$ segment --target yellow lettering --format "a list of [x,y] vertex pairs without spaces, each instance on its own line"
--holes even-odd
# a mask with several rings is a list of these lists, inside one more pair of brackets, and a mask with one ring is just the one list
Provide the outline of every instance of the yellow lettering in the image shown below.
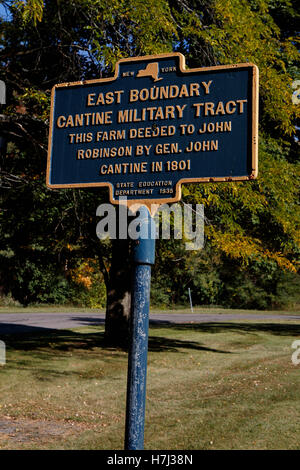
[[61,128],[65,127],[65,124],[66,120],[65,116],[62,115],[58,117],[57,120],[56,125],[57,123],[57,127]]
[[212,102],[206,102],[205,105],[205,115],[207,116],[209,112],[212,115],[214,115],[214,103]]
[[114,93],[112,92],[108,92],[107,94],[106,92],[105,99],[105,103],[108,104],[112,104],[114,101]]
[[131,89],[130,92],[129,100],[130,102],[137,101],[138,99],[138,90]]
[[183,112],[187,105],[188,104],[185,104],[181,106],[180,105],[176,105],[176,108],[178,113],[178,117],[181,118],[183,117]]
[[[178,96],[179,90],[178,86],[176,85],[171,85],[170,88],[169,98],[176,98]],[[185,86],[184,84],[183,86]]]
[[210,86],[212,82],[212,81],[211,79],[208,83],[206,82],[202,82],[202,84],[205,89],[205,94],[209,94],[210,92]]
[[224,107],[222,100],[221,102],[220,100],[215,111],[215,115],[219,114],[223,114],[224,116],[225,112]]
[[105,124],[112,124],[112,111],[108,111],[106,112],[105,113]]
[[126,122],[124,123],[128,122],[129,116],[129,111],[127,108],[126,110],[122,110],[118,111],[118,121],[119,123]]
[[104,98],[103,93],[99,93],[98,96],[96,104],[97,106],[101,104],[102,105],[106,104],[105,103],[105,102]]
[[190,96],[199,96],[200,94],[199,87],[201,86],[197,83],[191,83],[190,86]]
[[225,109],[226,107],[226,113],[229,114],[233,114],[236,110],[236,105],[235,101],[228,101],[226,104]]
[[125,93],[124,92],[124,90],[117,90],[119,91],[115,91],[115,93],[117,96],[117,104],[120,104],[121,102],[121,94]]
[[88,94],[87,99],[87,106],[93,106],[95,105],[94,98],[97,95],[94,93],[90,93],[92,94]]
[[188,90],[186,85],[184,84],[183,84],[180,90],[179,97],[181,98],[182,96],[187,97],[189,96]]
[[84,159],[84,150],[81,149],[77,151],[77,159]]
[[68,126],[73,127],[74,127],[74,124],[72,115],[69,115],[67,119],[67,121],[65,127],[70,127]]
[[199,117],[201,112],[201,107],[204,106],[204,103],[194,103],[192,106],[196,108],[196,110],[195,117]]
[[75,126],[83,126],[83,114],[76,114],[75,117]]
[[237,100],[237,102],[239,105],[239,111],[238,111],[241,115],[244,111],[244,103],[247,103],[247,100],[245,99],[243,100]]

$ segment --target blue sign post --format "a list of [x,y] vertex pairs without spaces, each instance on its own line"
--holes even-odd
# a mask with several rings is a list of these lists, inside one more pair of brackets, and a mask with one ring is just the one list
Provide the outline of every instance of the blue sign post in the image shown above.
[[[6,84],[1,79],[0,81],[0,105],[5,105],[6,103]],[[0,152],[6,153],[6,146],[7,144],[6,137],[2,135],[0,135]],[[0,114],[0,123],[1,121],[4,122],[8,120],[7,116]]]
[[148,326],[151,268],[154,263],[155,242],[151,230],[152,225],[151,206],[180,200],[182,183],[241,181],[247,181],[257,177],[258,120],[258,68],[251,63],[186,70],[184,56],[179,53],[161,55],[123,59],[116,64],[115,77],[55,85],[52,92],[47,172],[47,184],[49,188],[69,188],[108,187],[110,200],[113,204],[124,203],[124,197],[128,207],[137,206],[144,217],[144,225],[149,231],[147,237],[142,236],[136,241],[133,249],[134,275],[132,291],[131,342],[129,355],[125,447],[129,449],[143,449],[148,339]]
[[128,363],[127,400],[125,442],[125,448],[129,450],[138,450],[143,449],[144,443],[144,428],[146,396],[147,359],[148,347],[149,310],[150,300],[151,266],[155,261],[155,238],[152,236],[155,232],[155,223],[148,210],[144,205],[140,209],[140,215],[143,219],[141,233],[146,233],[148,237],[141,237],[134,241],[133,248],[133,256],[134,270],[132,296],[131,325],[131,340],[129,352]]

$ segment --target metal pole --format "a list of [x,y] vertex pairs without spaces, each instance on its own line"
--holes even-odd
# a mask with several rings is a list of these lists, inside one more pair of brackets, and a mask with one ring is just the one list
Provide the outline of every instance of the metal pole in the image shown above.
[[193,314],[193,307],[192,302],[191,291],[189,287],[188,289],[190,304],[191,311]]
[[150,298],[151,266],[154,264],[155,254],[154,220],[145,206],[142,206],[139,211],[145,225],[141,231],[145,236],[145,227],[147,231],[147,238],[142,237],[135,241],[133,245],[133,253],[134,271],[132,289],[131,330],[131,339],[128,360],[127,401],[125,439],[125,450],[143,450],[144,446],[144,431],[146,392],[147,361],[148,345],[149,312]]

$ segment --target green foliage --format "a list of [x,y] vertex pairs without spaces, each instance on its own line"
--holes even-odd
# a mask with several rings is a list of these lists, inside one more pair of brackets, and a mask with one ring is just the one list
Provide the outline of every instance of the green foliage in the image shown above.
[[274,301],[274,306],[280,306],[285,305],[289,307],[295,307],[299,306],[300,292],[300,276],[298,275],[296,276],[290,273],[279,272],[280,273],[276,288],[276,293]]
[[165,259],[168,269],[163,265],[156,265],[153,269],[153,278],[151,286],[151,301],[153,306],[160,306],[169,307],[177,304],[189,306],[188,288],[191,289],[192,300],[194,305],[218,305],[230,308],[259,309],[260,310],[274,308],[299,308],[300,292],[300,276],[279,268],[277,262],[264,258],[250,261],[246,266],[241,265],[238,258],[228,258],[223,255],[219,257],[208,241],[203,251],[180,258],[183,253],[179,243],[177,247],[166,242],[172,250],[172,255],[165,251],[159,253],[160,263]]
[[86,1],[86,7],[89,13],[94,19],[93,23],[86,28],[92,32],[92,49],[99,61],[103,62],[108,68],[114,68],[117,61],[124,57],[133,56],[154,54],[171,51],[172,47],[172,41],[176,34],[176,26],[173,21],[168,1],[160,0],[154,1],[150,0],[95,0],[97,1]]
[[224,281],[224,289],[220,303],[228,307],[237,308],[254,309],[283,308],[293,308],[299,306],[300,290],[300,276],[289,273],[278,269],[276,263],[266,262],[261,263],[254,263],[246,270],[241,269],[236,264],[235,269],[235,274],[233,277],[230,272],[223,272],[222,274]]
[[36,27],[38,20],[40,23],[41,19],[42,21],[44,4],[43,0],[15,0],[14,4],[17,9],[21,11],[23,20],[26,23],[32,21]]
[[69,288],[68,283],[64,276],[59,272],[59,268],[52,262],[39,252],[34,258],[28,256],[21,258],[17,256],[13,256],[8,259],[2,255],[1,264],[5,270],[2,276],[2,283],[6,283],[6,288],[10,288],[10,292],[15,299],[25,305],[33,303],[52,303],[63,304],[69,299]]
[[[287,20],[292,17],[299,15],[289,0],[284,0],[276,4],[267,0],[248,1],[244,0],[215,0],[210,6],[205,2],[201,2],[206,13],[200,11],[196,8],[191,12],[177,14],[177,21],[183,23],[181,34],[184,49],[188,50],[188,57],[194,57],[194,43],[202,45],[199,54],[209,57],[209,64],[230,64],[248,62],[256,63],[260,71],[260,102],[263,108],[261,115],[261,124],[271,126],[275,129],[289,135],[295,134],[294,121],[299,115],[299,108],[291,105],[291,87],[293,79],[288,70],[292,64],[299,62],[299,56],[297,48],[299,41],[296,31],[290,31],[291,35],[286,37],[274,20],[273,13],[286,7]],[[281,27],[288,28],[287,24]],[[199,57],[199,61],[203,58]]]

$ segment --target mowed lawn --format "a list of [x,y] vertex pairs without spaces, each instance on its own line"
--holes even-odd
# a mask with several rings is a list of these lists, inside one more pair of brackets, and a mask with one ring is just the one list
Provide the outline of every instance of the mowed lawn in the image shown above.
[[[216,323],[150,326],[149,343],[145,437],[145,449],[211,449],[300,449],[300,365],[292,364],[292,343],[300,338],[300,324],[293,320],[275,321],[271,320],[253,320]],[[123,449],[127,376],[127,351],[105,347],[102,327],[91,326],[80,329],[41,333],[42,329],[34,333],[0,338],[6,345],[6,365],[0,367],[0,449]]]

